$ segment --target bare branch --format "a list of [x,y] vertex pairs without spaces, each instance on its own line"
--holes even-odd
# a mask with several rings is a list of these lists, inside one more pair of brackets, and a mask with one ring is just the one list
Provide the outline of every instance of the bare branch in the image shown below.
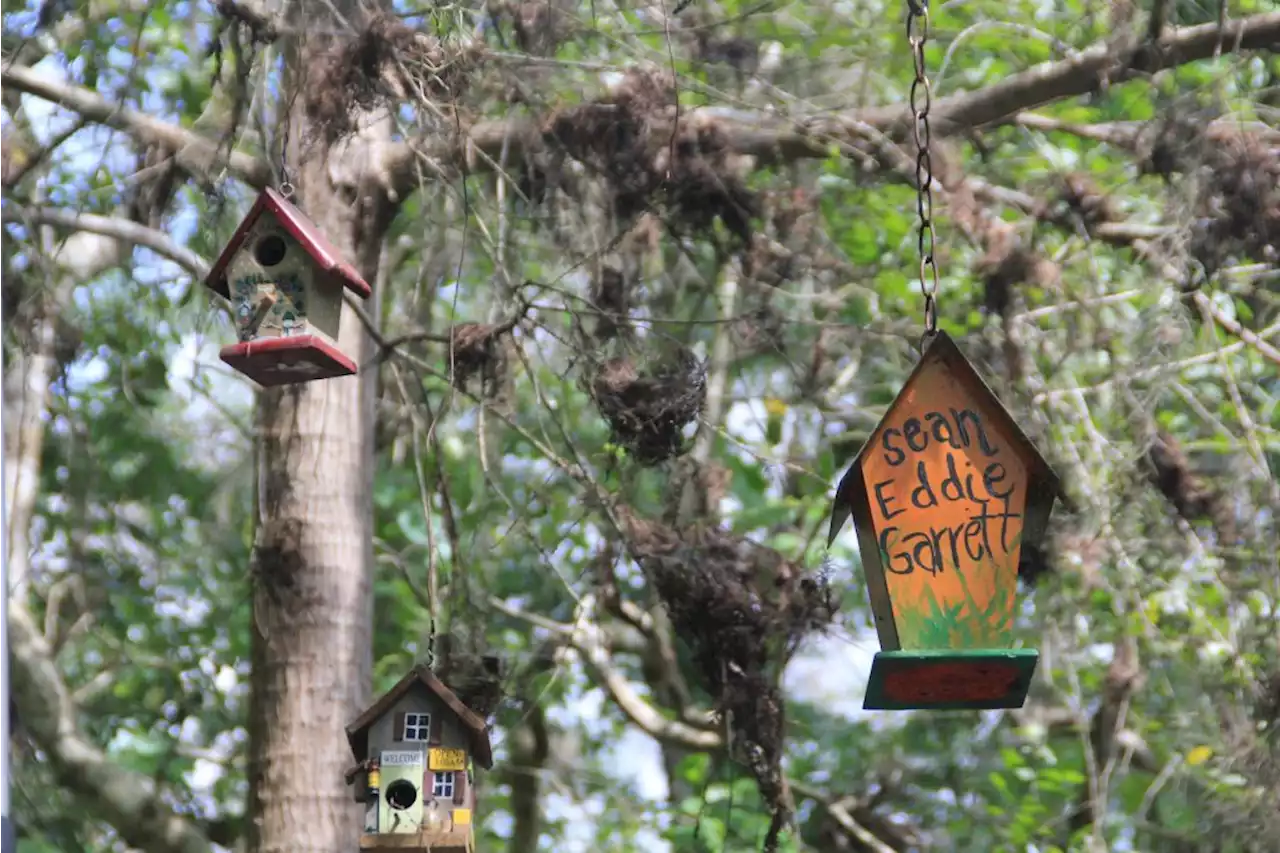
[[595,675],[595,680],[603,686],[618,707],[633,723],[659,741],[673,743],[688,749],[709,751],[722,749],[725,745],[724,738],[718,732],[694,727],[683,721],[668,720],[636,693],[627,679],[614,666],[603,640],[603,633],[597,624],[582,618],[574,629],[570,642],[583,657],[588,667]]
[[[738,261],[730,261],[720,267],[720,282],[717,290],[720,324],[716,326],[711,347],[710,368],[706,383],[706,400],[691,456],[697,466],[704,466],[710,461],[715,439],[726,411],[726,392],[732,388],[730,377],[733,355],[730,320],[734,316],[735,304],[738,292],[740,272]],[[695,474],[687,478],[678,498],[676,520],[681,527],[696,522],[699,492],[704,491]]]
[[43,637],[51,648],[55,657],[64,639],[61,624],[63,606],[69,597],[77,609],[72,620],[73,626],[84,614],[87,606],[82,575],[73,574],[52,583],[46,596]]
[[[1271,47],[1280,41],[1280,11],[1247,17],[1231,24],[1224,40],[1216,22],[1173,31],[1155,43],[1135,43],[1121,48],[1102,41],[1067,59],[1043,63],[981,89],[934,100],[931,112],[934,134],[958,134],[978,127],[1015,121],[1021,113],[1062,99],[1087,94],[1107,82],[1114,83],[1212,57],[1221,40],[1221,49],[1228,52]],[[870,131],[904,130],[908,112],[902,104],[894,104],[853,111],[844,115],[787,122],[748,111],[710,108],[699,110],[700,115],[714,117],[734,152],[757,157],[764,163],[830,157],[832,144],[866,148]],[[511,167],[524,157],[524,140],[538,138],[537,121],[508,120],[480,122],[462,132],[466,136],[427,144],[410,142],[391,148],[385,164],[396,191],[402,196],[417,185],[419,156],[435,162],[466,164],[469,171],[485,171],[501,160]]]
[[[1008,122],[1024,111],[1064,98],[1087,94],[1107,80],[1114,82],[1211,57],[1220,44],[1225,51],[1264,48],[1280,42],[1280,11],[1252,16],[1233,23],[1225,41],[1216,23],[1180,29],[1154,43],[1134,44],[1120,49],[1101,41],[1069,59],[1045,63],[978,90],[940,99],[933,104],[932,114],[936,133],[957,133],[980,126]],[[734,150],[770,161],[828,157],[832,143],[860,146],[867,142],[867,131],[904,127],[906,112],[900,105],[882,105],[831,119],[805,120],[788,124],[750,112],[701,110],[718,118]],[[14,66],[4,68],[0,81],[15,90],[57,103],[86,118],[176,150],[213,154],[215,143],[196,133],[124,108],[84,88],[52,80],[28,67]],[[424,148],[417,143],[405,143],[388,149],[385,165],[394,189],[401,197],[416,186],[418,157],[456,163],[466,160],[470,170],[485,170],[502,158],[511,166],[523,158],[521,140],[537,135],[535,123],[515,120],[476,123],[462,139],[452,139]],[[273,179],[266,161],[234,151],[227,162],[231,173],[254,187],[263,187]]]
[[[1137,121],[1121,121],[1097,123],[1080,123],[1066,121],[1026,111],[1013,117],[1012,122],[1022,127],[1043,132],[1058,132],[1113,145],[1123,149],[1130,149],[1135,145],[1141,132],[1148,123]],[[1209,123],[1205,130],[1207,138],[1215,140],[1225,136],[1237,137],[1242,133],[1257,134],[1260,138],[1269,142],[1280,140],[1280,130],[1262,122],[1241,120],[1234,118],[1227,120],[1217,120]]]
[[[212,159],[217,150],[215,143],[196,133],[126,108],[84,88],[54,80],[28,67],[6,66],[0,74],[0,83],[17,91],[58,104],[76,113],[84,119],[105,125],[127,133],[142,141],[160,144],[176,151],[187,150]],[[244,153],[232,151],[227,161],[227,167],[231,174],[258,189],[272,182],[271,169],[265,161]]]
[[119,672],[105,668],[100,670],[86,682],[75,689],[71,696],[72,703],[78,707],[82,707],[90,703],[108,691],[116,682]]
[[[4,170],[0,182],[7,189],[17,185],[32,171],[39,166],[47,159],[48,155],[85,127],[86,122],[82,118],[57,135],[47,144],[33,151],[22,151],[21,158],[14,156],[14,152],[6,151],[3,160]],[[14,160],[21,160],[17,164]]]
[[625,676],[615,667],[606,644],[605,633],[589,616],[593,609],[593,595],[584,596],[577,623],[570,626],[512,608],[499,599],[491,598],[488,604],[500,612],[550,631],[579,653],[595,681],[606,691],[617,706],[632,723],[660,742],[673,743],[684,748],[701,751],[717,751],[724,748],[725,740],[718,732],[694,726],[682,721],[666,719],[660,712],[640,696]]
[[1164,33],[1169,5],[1168,0],[1154,0],[1150,11],[1147,32],[1147,38],[1153,42],[1158,42]]
[[1230,26],[1225,38],[1215,22],[1177,30],[1154,43],[1136,43],[1119,49],[1105,41],[1093,45],[1070,59],[1044,63],[977,91],[951,96],[935,102],[931,117],[936,131],[955,133],[980,126],[1007,121],[1021,112],[1065,98],[1086,94],[1107,81],[1114,83],[1212,57],[1220,42],[1224,51],[1270,48],[1280,41],[1280,11],[1243,18]]
[[194,278],[203,279],[209,272],[209,263],[203,257],[181,245],[164,233],[121,217],[104,216],[51,207],[36,208],[13,208],[3,210],[3,222],[10,222],[54,225],[114,238],[148,248],[180,266]]
[[1226,331],[1252,347],[1260,354],[1273,363],[1280,365],[1280,350],[1265,340],[1259,335],[1222,311],[1210,298],[1200,291],[1196,291],[1192,298],[1198,306]]
[[501,772],[511,788],[509,803],[513,821],[513,827],[506,853],[533,853],[537,850],[542,824],[542,776],[545,772],[551,750],[549,733],[545,713],[536,699],[527,699],[524,704],[525,710],[508,738],[509,758]]
[[887,844],[868,829],[855,820],[844,803],[805,784],[792,780],[790,784],[795,793],[804,798],[811,799],[820,805],[842,829],[859,842],[865,849],[874,853],[896,853],[896,849]]
[[[1253,331],[1226,314],[1202,291],[1196,290],[1192,298],[1196,305],[1221,328],[1240,339],[1242,343],[1253,348],[1266,359],[1280,366],[1280,350],[1266,340],[1269,330],[1260,333]],[[1166,279],[1177,282],[1181,277],[1180,271],[1166,261],[1147,241],[1150,236],[1136,227],[1131,233],[1118,232],[1113,234],[1110,242],[1130,245],[1136,253],[1152,262]]]

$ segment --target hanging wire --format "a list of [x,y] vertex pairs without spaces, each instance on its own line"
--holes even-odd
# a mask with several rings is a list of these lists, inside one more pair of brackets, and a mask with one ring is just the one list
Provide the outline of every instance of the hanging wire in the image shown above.
[[294,187],[291,181],[288,163],[288,150],[290,138],[291,115],[286,114],[281,139],[280,162],[280,179],[279,193],[287,200],[292,200],[294,193]]
[[4,421],[9,402],[4,397],[5,358],[4,353],[4,330],[9,328],[4,314],[5,288],[10,285],[5,279],[5,228],[0,224],[0,853],[7,853],[14,848],[13,824],[9,816],[9,726],[9,484],[4,472],[5,446]]
[[933,218],[931,139],[929,120],[932,92],[925,65],[925,48],[929,33],[929,19],[928,0],[908,0],[907,35],[913,56],[914,76],[910,91],[910,107],[913,121],[912,132],[917,152],[915,177],[917,186],[919,280],[924,302],[924,333],[921,343],[921,350],[926,349],[937,332],[937,296],[939,276],[935,255],[936,237]]

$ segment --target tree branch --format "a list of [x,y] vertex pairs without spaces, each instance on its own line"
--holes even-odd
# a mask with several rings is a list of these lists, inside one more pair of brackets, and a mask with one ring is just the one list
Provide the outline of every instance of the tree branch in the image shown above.
[[936,101],[930,115],[935,132],[955,133],[980,126],[1008,121],[1019,113],[1064,98],[1086,94],[1108,81],[1114,83],[1212,57],[1220,42],[1224,52],[1273,47],[1280,39],[1280,11],[1247,17],[1236,22],[1223,35],[1215,22],[1174,31],[1154,43],[1136,42],[1118,49],[1104,41],[1091,46],[1073,58],[1044,63],[977,91],[955,95]]
[[[128,109],[84,88],[55,80],[30,68],[21,66],[5,66],[0,74],[0,83],[17,91],[55,103],[76,113],[84,119],[105,125],[129,134],[139,140],[162,145],[174,151],[183,150],[213,158],[218,151],[215,143],[200,135],[176,125]],[[227,159],[226,165],[231,174],[255,188],[266,186],[273,181],[271,169],[265,161],[242,152],[232,151]]]
[[10,650],[13,666],[12,696],[24,727],[47,756],[61,785],[83,796],[97,814],[113,826],[128,845],[148,853],[209,853],[213,849],[206,837],[164,805],[153,779],[116,765],[80,731],[77,722],[77,710],[51,656],[51,651],[25,606],[15,597],[8,605]]
[[521,715],[519,723],[511,729],[508,742],[509,758],[502,771],[511,789],[509,802],[513,825],[506,853],[536,853],[542,827],[542,775],[546,769],[550,753],[550,740],[545,713],[535,697],[524,697],[525,713]]
[[[1042,132],[1058,132],[1113,145],[1122,149],[1130,149],[1135,146],[1142,131],[1150,123],[1141,121],[1119,121],[1088,124],[1066,121],[1032,112],[1019,113],[1011,119],[1012,123],[1025,128]],[[1242,133],[1256,134],[1263,140],[1273,143],[1280,140],[1280,130],[1260,121],[1249,121],[1233,118],[1213,120],[1205,130],[1207,137],[1217,141],[1226,137],[1237,138]]]
[[[1107,81],[1116,82],[1211,57],[1219,47],[1227,52],[1269,47],[1280,41],[1280,11],[1249,16],[1231,24],[1225,38],[1215,22],[1174,31],[1155,42],[1138,42],[1119,48],[1102,41],[1067,59],[1043,63],[992,85],[935,100],[931,112],[935,134],[955,134],[980,126],[1012,121],[1020,113],[1057,100],[1091,92]],[[905,127],[907,112],[901,103],[859,110],[835,118],[784,123],[755,113],[709,109],[701,111],[718,119],[734,151],[770,161],[828,157],[832,142],[858,146],[866,143],[868,132]],[[402,198],[418,181],[418,158],[460,164],[465,160],[470,170],[486,170],[505,156],[507,165],[517,164],[524,155],[522,140],[537,137],[535,121],[505,120],[478,123],[465,132],[465,137],[436,141],[426,146],[411,142],[389,147],[384,164],[394,191]],[[86,118],[177,150],[214,154],[215,144],[199,134],[127,109],[81,87],[59,82],[22,65],[3,68],[0,82],[14,90],[55,102]],[[259,189],[273,180],[268,163],[242,152],[231,152],[227,165],[230,173]]]
[[[1223,52],[1268,48],[1280,42],[1280,11],[1251,16],[1232,23],[1223,37],[1216,22],[1172,31],[1156,42],[1137,42],[1119,48],[1102,40],[1068,59],[1043,63],[984,88],[934,100],[930,114],[935,135],[958,134],[974,128],[1014,121],[1024,111],[1096,90],[1107,81],[1114,83],[1212,57],[1220,41]],[[902,103],[853,111],[840,116],[786,122],[743,110],[707,108],[698,113],[714,118],[735,152],[770,162],[830,157],[832,143],[864,148],[872,133],[906,129],[909,112]],[[525,140],[540,138],[537,121],[510,119],[480,122],[463,131],[463,138],[403,143],[389,150],[385,164],[394,188],[402,197],[414,188],[418,179],[417,159],[467,166],[469,171],[485,171],[504,158],[508,168],[519,163],[525,154]]]
[[9,647],[13,662],[12,698],[24,729],[47,757],[58,782],[81,796],[95,814],[111,824],[129,846],[151,853],[207,853],[211,848],[205,836],[162,804],[156,782],[116,764],[78,728],[78,710],[55,662],[53,650],[27,604],[26,583],[32,546],[27,536],[38,497],[37,481],[44,438],[44,420],[54,359],[54,323],[60,300],[72,285],[98,274],[120,259],[114,243],[94,238],[109,245],[82,247],[84,251],[66,257],[61,285],[43,299],[28,346],[5,379],[11,395],[3,415],[12,417],[19,428],[10,433],[16,440],[5,446],[5,480],[11,485],[8,523],[13,550],[8,559],[13,585],[9,600]]
[[731,371],[734,352],[731,331],[739,285],[740,272],[738,260],[730,260],[719,267],[720,282],[717,288],[719,324],[715,327],[709,360],[705,402],[691,456],[694,466],[677,496],[676,522],[679,527],[689,526],[698,521],[699,509],[715,511],[716,507],[700,507],[705,501],[705,488],[697,475],[698,468],[707,465],[710,461],[716,438],[726,411],[726,395],[732,388]]
[[5,590],[12,677],[10,696],[24,729],[45,755],[59,783],[79,795],[94,814],[110,823],[129,846],[151,853],[206,853],[212,849],[206,837],[165,805],[155,781],[115,764],[78,727],[78,709],[56,666],[54,650],[27,605],[31,554],[36,547],[29,537],[38,488],[49,392],[55,364],[55,323],[58,311],[76,285],[92,279],[121,261],[120,243],[81,231],[56,246],[37,233],[35,242],[56,285],[40,296],[31,322],[31,345],[11,364],[6,363],[5,390],[18,418],[5,418],[4,456],[9,588]]
[[208,273],[210,266],[207,260],[178,243],[166,234],[122,217],[105,216],[51,207],[35,208],[13,208],[3,210],[3,221],[25,224],[48,224],[113,238],[144,247],[179,265],[195,279],[203,279]]
[[15,145],[14,151],[5,150],[3,160],[3,173],[0,180],[5,189],[16,186],[33,170],[44,162],[48,155],[85,127],[86,123],[82,117],[64,131],[54,136],[48,144],[34,150],[26,151],[20,143],[28,140],[21,138],[29,135],[27,133],[15,134],[13,138],[5,142]]
[[580,618],[570,637],[570,644],[583,656],[584,662],[617,705],[632,722],[660,742],[673,743],[690,750],[713,751],[724,748],[725,741],[721,734],[715,731],[695,727],[683,721],[667,719],[655,708],[638,695],[623,674],[616,669],[603,640],[603,630],[588,618]]
[[671,743],[695,751],[717,751],[724,748],[725,740],[718,732],[694,726],[682,721],[670,720],[638,694],[628,680],[614,665],[605,640],[605,632],[588,616],[594,609],[594,596],[586,595],[583,600],[576,623],[571,626],[512,608],[499,599],[490,597],[490,606],[508,616],[527,622],[557,635],[561,641],[578,652],[597,683],[607,692],[615,704],[632,723],[660,742]]
[[[693,751],[718,752],[726,748],[726,741],[719,733],[663,717],[659,711],[641,697],[613,664],[605,639],[605,631],[591,619],[595,609],[594,597],[589,594],[583,598],[575,625],[568,625],[510,607],[496,597],[489,598],[490,606],[504,614],[547,630],[579,653],[596,681],[631,722],[658,741]],[[893,849],[853,817],[844,803],[805,784],[792,781],[790,786],[801,796],[816,801],[844,831],[873,851],[893,853]]]
[[800,798],[812,800],[824,809],[841,829],[862,845],[864,849],[873,853],[897,853],[897,850],[857,821],[851,813],[845,799],[833,797],[804,783],[791,780],[790,785],[792,789]]
[[1210,298],[1200,291],[1196,291],[1192,297],[1194,302],[1220,326],[1226,331],[1252,347],[1261,355],[1275,364],[1280,365],[1280,350],[1269,343],[1256,333],[1222,311]]

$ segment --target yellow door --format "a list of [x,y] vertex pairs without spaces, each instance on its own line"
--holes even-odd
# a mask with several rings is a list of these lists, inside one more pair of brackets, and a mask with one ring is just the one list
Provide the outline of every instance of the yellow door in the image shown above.
[[387,751],[382,753],[381,766],[381,784],[378,824],[378,833],[383,834],[415,833],[420,831],[423,815],[423,793],[424,765],[421,753]]

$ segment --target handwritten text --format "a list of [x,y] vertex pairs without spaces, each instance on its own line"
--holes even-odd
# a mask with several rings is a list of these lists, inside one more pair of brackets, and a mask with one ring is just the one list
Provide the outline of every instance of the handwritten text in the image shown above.
[[978,414],[970,409],[951,408],[908,418],[898,427],[884,428],[880,437],[881,457],[890,470],[879,469],[882,479],[870,484],[872,508],[880,516],[879,543],[887,572],[908,576],[917,570],[936,575],[963,562],[985,562],[1007,557],[1016,551],[1021,527],[1020,503],[1014,504],[1017,482],[1004,463],[994,458],[1001,455]]

